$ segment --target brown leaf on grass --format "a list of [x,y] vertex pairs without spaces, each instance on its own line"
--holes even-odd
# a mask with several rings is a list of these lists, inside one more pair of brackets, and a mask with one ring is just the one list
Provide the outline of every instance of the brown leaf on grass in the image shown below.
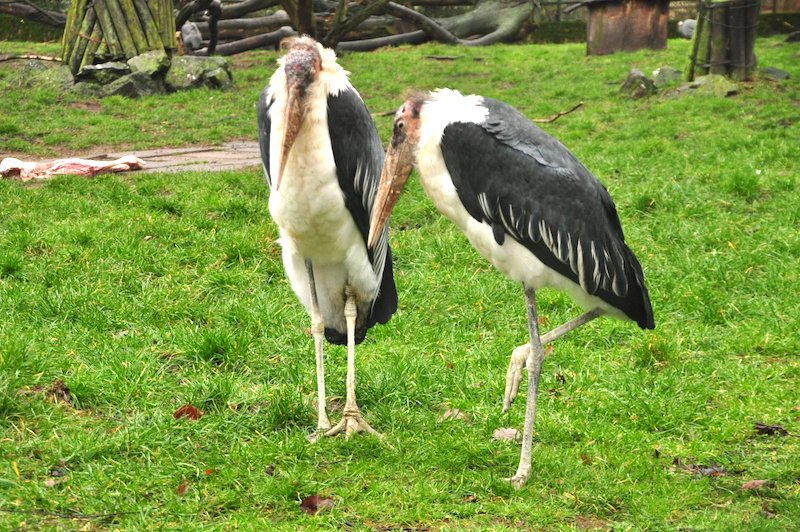
[[438,418],[438,422],[457,420],[468,421],[468,416],[462,411],[458,409],[450,409],[450,408],[445,411],[445,413]]
[[53,478],[49,478],[44,481],[44,486],[50,488],[54,487],[58,482],[59,481]]
[[717,477],[726,475],[728,472],[723,468],[713,463],[713,462],[709,465],[689,463],[683,463],[679,457],[674,457],[672,464],[684,470],[692,473],[696,475],[704,476]]
[[776,485],[774,481],[764,480],[750,480],[742,484],[740,488],[742,491],[755,490],[763,487],[772,488]]
[[578,515],[575,519],[575,525],[578,529],[583,530],[588,530],[609,529],[610,526],[609,522],[597,517],[593,516],[588,516]]
[[478,498],[477,495],[471,493],[466,495],[462,499],[464,503],[473,503],[478,502]]
[[56,402],[66,403],[72,405],[73,403],[73,398],[69,389],[63,380],[57,379],[53,381],[51,387],[46,391],[49,397]]
[[274,476],[276,468],[275,464],[269,464],[265,469],[265,474],[268,476]]
[[176,494],[180,496],[182,496],[186,494],[189,488],[189,484],[188,480],[185,479],[181,481],[176,490]]
[[312,495],[302,499],[300,505],[300,509],[310,515],[314,515],[320,511],[329,510],[333,507],[334,503],[333,499],[320,496],[321,495]]
[[583,464],[586,465],[591,465],[592,463],[591,457],[590,459],[587,454],[588,453],[582,452],[581,455],[581,459]]
[[760,422],[755,422],[754,427],[757,434],[762,435],[776,435],[785,436],[789,434],[787,429],[779,425],[770,425]]
[[493,440],[498,441],[512,441],[514,442],[519,441],[520,436],[520,432],[516,429],[512,428],[499,428],[494,431],[493,436]]
[[180,407],[174,411],[173,416],[175,419],[179,419],[183,417],[187,417],[192,420],[200,419],[203,415],[203,411],[194,406],[190,404],[185,404]]
[[548,344],[544,349],[543,352],[545,357],[546,357],[552,354],[553,350],[553,346],[552,344]]

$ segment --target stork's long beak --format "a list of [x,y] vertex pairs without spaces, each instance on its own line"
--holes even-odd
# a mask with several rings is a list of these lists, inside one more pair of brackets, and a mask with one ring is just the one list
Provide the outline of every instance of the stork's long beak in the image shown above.
[[278,173],[276,179],[276,190],[279,189],[289,154],[299,132],[304,118],[305,102],[304,93],[296,86],[290,86],[288,90],[288,96],[284,114],[285,125],[280,147]]
[[413,148],[406,142],[402,142],[396,145],[394,137],[386,155],[382,169],[378,190],[372,212],[368,242],[368,247],[372,248],[380,235],[389,218],[392,209],[396,203],[413,169]]

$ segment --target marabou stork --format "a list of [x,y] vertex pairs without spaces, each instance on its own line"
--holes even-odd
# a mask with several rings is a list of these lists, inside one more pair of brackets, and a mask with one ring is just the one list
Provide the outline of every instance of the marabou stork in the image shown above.
[[[500,271],[523,285],[526,300],[530,343],[515,349],[507,376],[504,411],[514,397],[524,364],[529,368],[527,404],[520,463],[511,483],[516,487],[523,486],[530,474],[532,433],[538,383],[544,353],[541,345],[602,314],[635,321],[642,328],[654,328],[652,309],[639,262],[626,244],[614,203],[604,186],[561,143],[538,128],[514,108],[499,101],[475,95],[465,96],[454,90],[440,89],[431,93],[411,95],[397,112],[372,217],[369,243],[378,242],[390,212],[415,165],[424,189],[438,209],[464,232],[473,246]],[[534,290],[546,286],[564,291],[588,312],[539,338]]]
[[[364,340],[367,329],[378,323],[386,323],[397,309],[397,296],[392,271],[391,251],[388,245],[388,228],[378,229],[371,249],[367,248],[366,241],[384,153],[380,138],[364,103],[336,59],[335,53],[307,36],[296,40],[289,48],[259,99],[258,106],[259,141],[266,178],[270,187],[269,210],[280,231],[283,263],[292,288],[310,315],[316,355],[318,406],[317,436],[364,431],[378,435],[362,418],[355,399],[355,345]],[[331,429],[326,410],[323,351],[323,335],[330,343],[347,345],[346,401],[341,422]]]

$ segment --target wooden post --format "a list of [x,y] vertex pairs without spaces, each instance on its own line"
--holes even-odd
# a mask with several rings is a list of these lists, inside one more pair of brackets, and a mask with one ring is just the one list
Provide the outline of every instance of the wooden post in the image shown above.
[[715,74],[725,75],[727,71],[729,62],[727,53],[728,41],[727,26],[729,7],[728,1],[716,1],[708,4],[709,12],[710,25],[709,29],[710,33],[709,38],[710,42],[709,65],[708,73]]
[[714,74],[726,75],[736,80],[745,80],[751,76],[755,61],[753,53],[757,29],[760,0],[701,0],[698,9],[698,15],[693,44],[693,50],[686,78],[692,81],[697,75]]

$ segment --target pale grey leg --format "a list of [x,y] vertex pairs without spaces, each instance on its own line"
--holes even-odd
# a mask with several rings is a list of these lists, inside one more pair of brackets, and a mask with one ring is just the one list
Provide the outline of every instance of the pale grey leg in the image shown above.
[[331,425],[326,412],[326,397],[324,367],[323,347],[324,335],[324,323],[320,313],[312,265],[310,261],[305,262],[309,280],[309,284],[311,297],[311,331],[314,339],[316,359],[317,385],[317,390],[318,396],[317,400],[318,418],[317,431],[310,439],[315,440],[319,434],[321,434],[330,429]]
[[[531,343],[514,348],[507,371],[503,405],[503,414],[507,411],[514,400],[518,392],[519,385],[522,379],[522,370],[525,366],[531,351]],[[543,345],[550,343],[571,331],[584,324],[603,314],[600,309],[594,309],[565,323],[543,335],[539,337],[539,341]]]
[[531,348],[528,363],[529,375],[524,428],[520,460],[517,471],[510,481],[513,486],[518,489],[524,485],[530,476],[531,468],[531,459],[533,428],[536,410],[536,402],[540,373],[544,355],[542,345],[539,338],[534,289],[525,287],[525,293],[530,341]]
[[381,434],[374,430],[362,417],[356,402],[355,387],[355,328],[357,313],[357,308],[355,296],[350,286],[346,286],[345,291],[346,299],[344,311],[347,329],[347,366],[346,389],[346,400],[343,412],[343,418],[337,425],[326,432],[325,436],[331,436],[343,432],[348,437],[355,432],[365,431],[381,438]]

